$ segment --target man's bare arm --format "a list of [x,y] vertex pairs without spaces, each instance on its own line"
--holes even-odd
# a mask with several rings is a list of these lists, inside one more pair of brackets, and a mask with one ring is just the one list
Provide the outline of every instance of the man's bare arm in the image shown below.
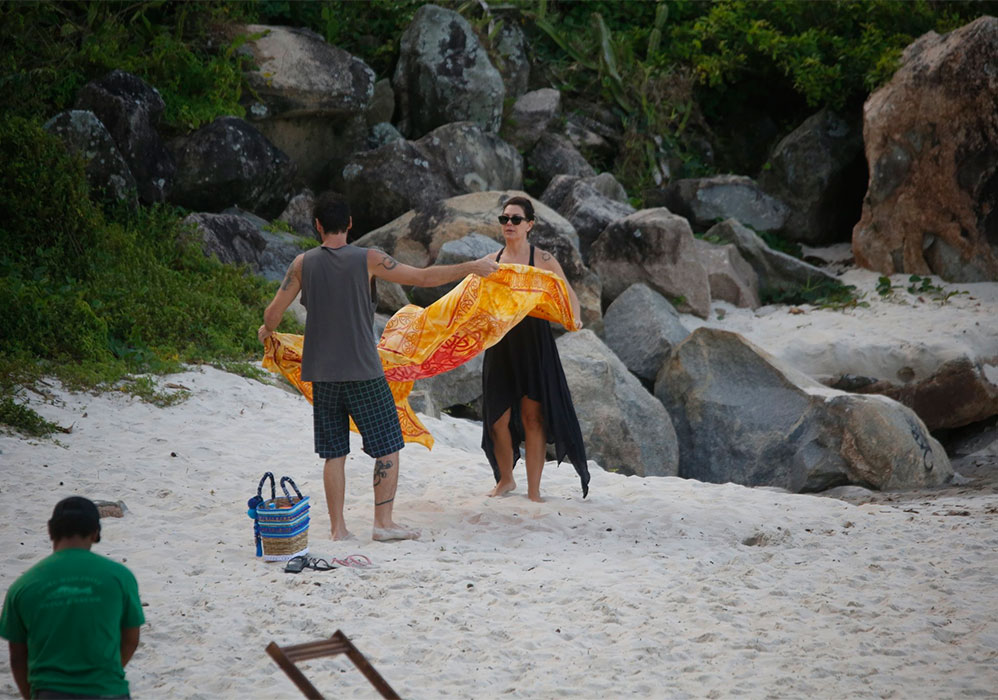
[[472,261],[451,265],[435,265],[425,268],[418,268],[400,263],[386,253],[372,249],[368,251],[368,269],[371,276],[400,284],[424,287],[432,287],[463,278],[470,274],[476,274],[485,277],[496,271],[499,267],[491,255]]
[[139,627],[121,628],[121,646],[120,650],[121,658],[121,663],[123,668],[127,665],[139,645],[140,631]]
[[277,328],[285,312],[297,296],[301,289],[301,273],[303,256],[299,255],[290,264],[280,287],[264,313],[264,323],[258,330],[258,337],[261,343]]
[[11,669],[15,682],[22,697],[28,699],[31,697],[28,679],[28,664],[27,666],[28,653],[27,644],[9,642],[9,656]]

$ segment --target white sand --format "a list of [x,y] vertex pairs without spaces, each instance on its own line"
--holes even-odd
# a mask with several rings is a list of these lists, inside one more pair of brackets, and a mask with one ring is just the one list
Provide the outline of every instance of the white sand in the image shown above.
[[[206,368],[165,379],[191,389],[189,401],[161,410],[123,395],[72,395],[53,387],[51,405],[34,404],[46,417],[74,430],[51,441],[0,436],[0,589],[49,551],[44,525],[57,499],[74,493],[128,504],[124,519],[105,519],[103,540],[95,550],[130,566],[139,581],[148,621],[128,673],[135,698],[294,698],[298,691],[264,652],[266,644],[310,642],[342,629],[403,697],[882,698],[996,697],[998,682],[998,494],[940,496],[920,503],[854,505],[829,498],[665,478],[626,477],[605,472],[592,462],[591,496],[584,501],[572,466],[548,464],[542,485],[549,502],[535,505],[521,494],[490,500],[491,472],[479,448],[480,427],[456,419],[425,420],[438,440],[432,453],[413,445],[403,451],[397,518],[424,529],[423,541],[386,544],[370,542],[371,462],[355,443],[348,465],[347,522],[359,539],[339,544],[329,541],[319,460],[311,452],[311,408],[303,398],[284,389]],[[264,470],[293,477],[313,502],[312,553],[327,557],[366,554],[376,566],[292,575],[253,557],[252,525],[245,506]],[[329,696],[375,697],[366,680],[341,657],[307,662],[306,673]],[[0,655],[0,694],[16,695],[5,654]]]

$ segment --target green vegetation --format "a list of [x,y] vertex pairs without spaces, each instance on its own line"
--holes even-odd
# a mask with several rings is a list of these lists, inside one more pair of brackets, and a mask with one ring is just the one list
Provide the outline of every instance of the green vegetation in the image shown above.
[[136,74],[158,89],[166,103],[161,126],[177,131],[192,130],[222,115],[244,115],[239,101],[242,89],[242,60],[236,50],[245,39],[230,41],[214,29],[235,18],[243,9],[240,3],[195,3],[156,1],[135,3],[95,2],[10,2],[0,4],[0,83],[6,112],[42,121],[72,106],[78,92],[86,83],[117,68]]
[[[4,115],[0,120],[0,160],[7,164],[0,175],[0,207],[9,214],[0,223],[0,278],[0,303],[7,310],[0,319],[0,387],[6,397],[44,374],[53,374],[75,388],[109,388],[134,373],[178,371],[182,363],[213,363],[243,361],[261,354],[255,335],[262,311],[277,286],[206,256],[179,223],[182,212],[164,205],[131,212],[124,208],[106,212],[90,200],[81,162],[71,159],[60,142],[33,121]],[[159,403],[167,400],[140,380],[126,381],[126,390]],[[21,412],[4,411],[3,420],[21,426],[28,425]],[[290,319],[283,330],[301,331]]]
[[885,276],[879,276],[875,291],[883,298],[888,299],[894,297],[896,290],[904,288],[911,294],[924,301],[923,297],[927,296],[934,301],[945,303],[953,296],[969,293],[964,290],[947,290],[943,287],[933,283],[931,278],[912,274],[909,278],[907,286],[893,285],[889,277]]
[[26,435],[34,437],[43,437],[60,430],[58,425],[44,419],[35,412],[22,403],[17,402],[11,397],[5,396],[0,399],[0,424],[12,427]]
[[767,288],[760,290],[760,297],[763,304],[782,304],[795,305],[808,304],[819,308],[837,310],[858,307],[868,307],[869,303],[862,300],[863,294],[857,294],[855,286],[851,285],[845,285],[836,281],[824,279],[820,281],[809,280],[807,284],[789,288]]

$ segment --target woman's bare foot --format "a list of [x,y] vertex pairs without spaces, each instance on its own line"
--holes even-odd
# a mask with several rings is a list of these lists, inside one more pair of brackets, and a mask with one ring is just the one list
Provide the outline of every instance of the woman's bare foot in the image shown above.
[[511,479],[507,481],[501,479],[496,486],[488,495],[490,497],[502,496],[516,489],[516,484],[514,480]]
[[384,542],[399,540],[414,540],[419,539],[421,533],[418,529],[403,525],[392,523],[385,527],[374,526],[372,532],[372,540]]
[[355,539],[353,534],[348,531],[345,527],[333,528],[331,531],[331,539],[335,541],[344,540]]
[[545,498],[541,497],[539,493],[533,494],[528,493],[529,500],[540,503],[545,503]]

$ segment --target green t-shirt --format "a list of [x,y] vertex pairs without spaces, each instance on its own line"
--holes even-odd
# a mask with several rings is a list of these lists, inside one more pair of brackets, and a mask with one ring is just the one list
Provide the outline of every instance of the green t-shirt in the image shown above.
[[28,680],[32,691],[45,690],[96,696],[127,695],[129,688],[120,659],[121,629],[141,626],[145,622],[135,577],[124,565],[84,549],[64,549],[52,554],[36,564],[16,580],[7,591],[0,621],[0,636],[11,642],[28,644]]

